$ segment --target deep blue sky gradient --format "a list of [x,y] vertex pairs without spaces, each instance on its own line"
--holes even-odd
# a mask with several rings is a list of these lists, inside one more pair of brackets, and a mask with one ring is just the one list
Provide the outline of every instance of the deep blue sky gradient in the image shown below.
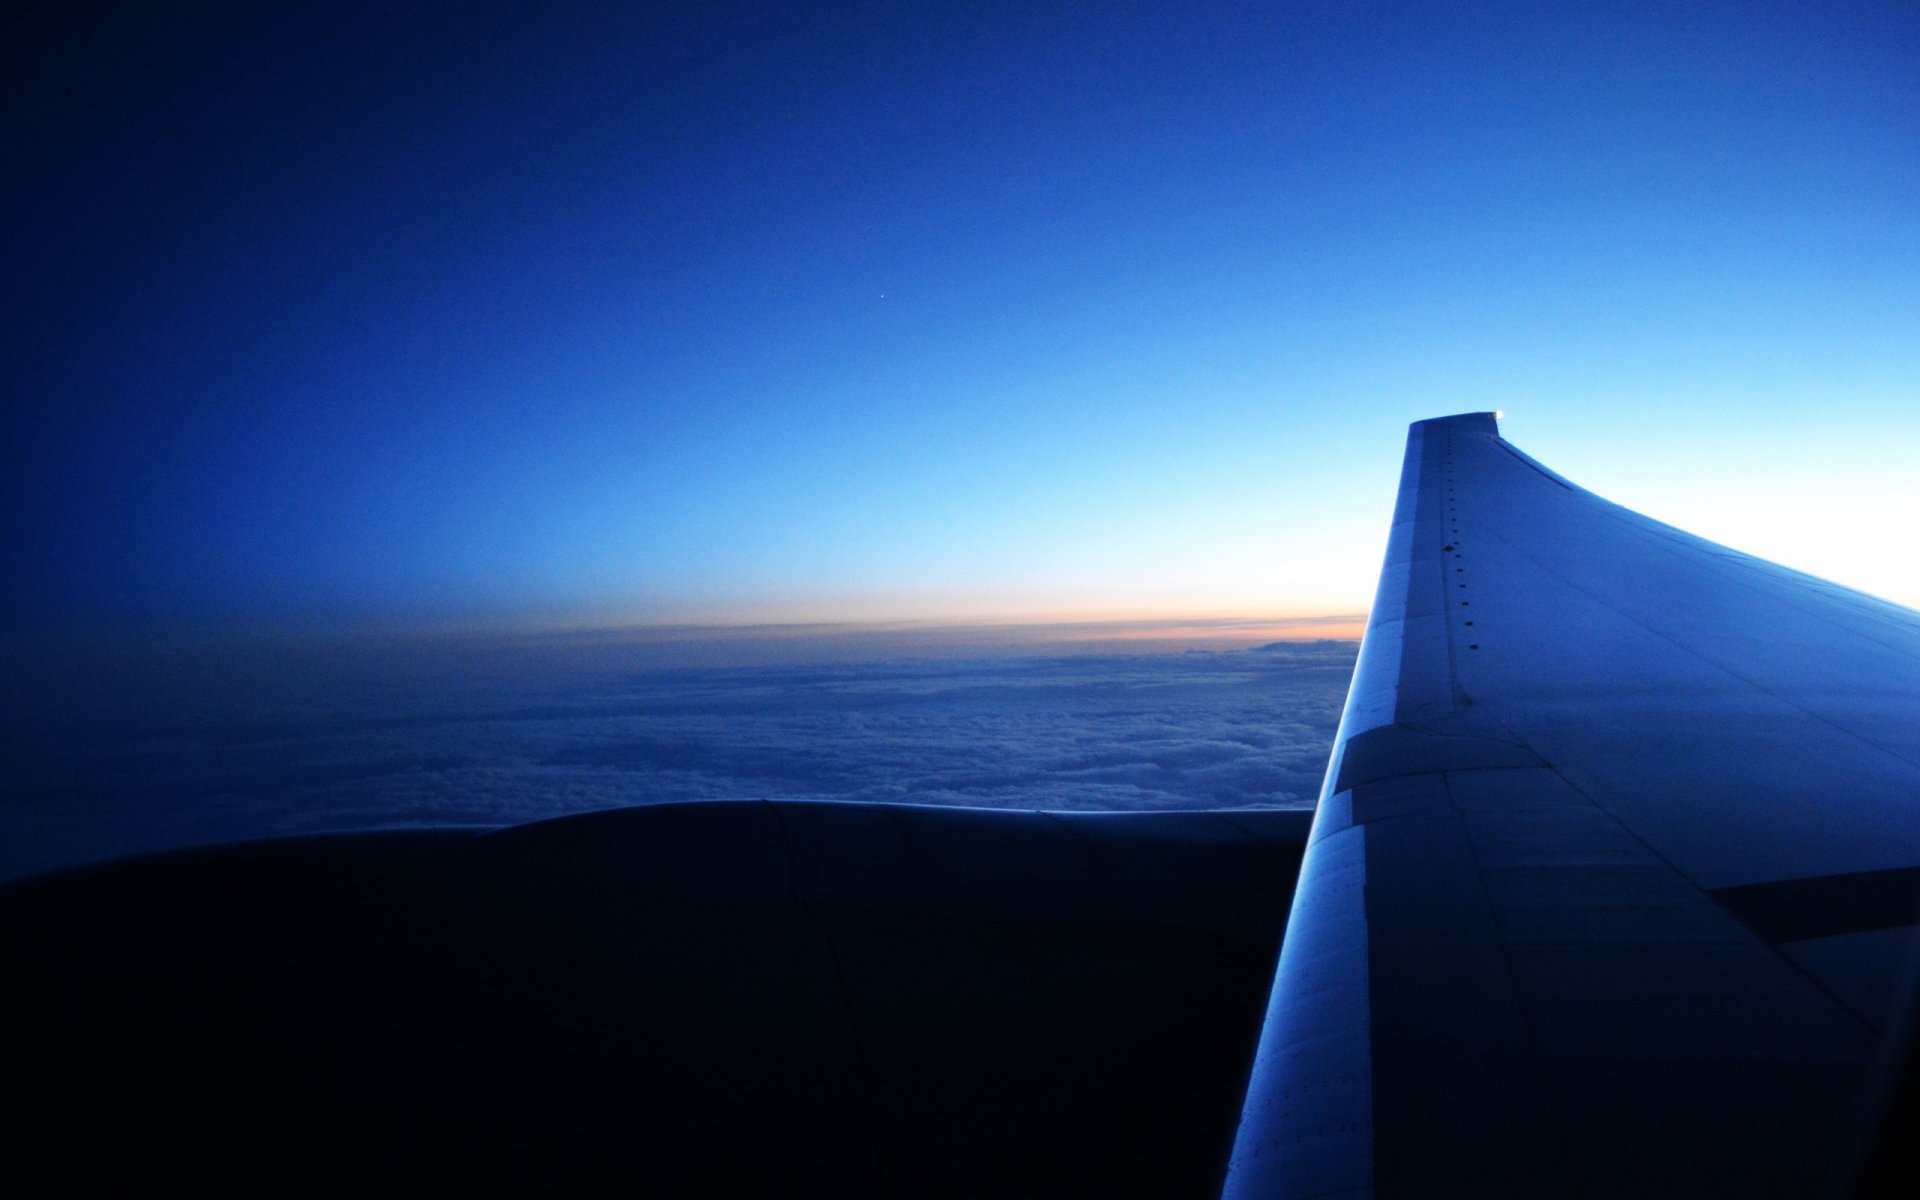
[[1910,603],[1920,599],[1912,461],[1920,441],[1920,20],[1912,4],[967,6],[363,6],[73,9],[18,33],[8,73],[13,140],[0,523],[10,630],[231,624],[803,620],[1123,613],[1354,612],[1369,602],[1407,420],[1501,407],[1514,441],[1577,481],[1659,517]]

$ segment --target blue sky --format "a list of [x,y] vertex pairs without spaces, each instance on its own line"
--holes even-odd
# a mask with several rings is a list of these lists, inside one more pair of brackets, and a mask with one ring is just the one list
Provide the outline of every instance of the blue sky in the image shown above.
[[1371,598],[1406,421],[1459,410],[1505,409],[1514,442],[1583,485],[1659,518],[1909,604],[1920,600],[1920,483],[1920,14],[1910,5],[1620,5],[751,6],[321,7],[235,14],[75,13],[23,34],[13,52],[15,159],[1,488],[6,620],[13,631],[196,627],[1026,619],[1052,616],[1355,613]]

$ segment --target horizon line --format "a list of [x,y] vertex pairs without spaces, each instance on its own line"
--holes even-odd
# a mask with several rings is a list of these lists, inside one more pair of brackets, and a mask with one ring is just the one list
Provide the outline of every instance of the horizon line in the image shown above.
[[564,651],[598,649],[730,660],[808,658],[842,654],[857,658],[1041,653],[1136,652],[1245,649],[1273,642],[1358,641],[1365,631],[1367,612],[1249,614],[1238,613],[1134,614],[1060,614],[772,621],[585,620],[553,624],[488,621],[411,624],[275,624],[243,622],[146,630],[104,629],[62,637],[0,638],[0,650],[33,658],[70,651],[141,652],[200,646],[370,647],[403,645]]

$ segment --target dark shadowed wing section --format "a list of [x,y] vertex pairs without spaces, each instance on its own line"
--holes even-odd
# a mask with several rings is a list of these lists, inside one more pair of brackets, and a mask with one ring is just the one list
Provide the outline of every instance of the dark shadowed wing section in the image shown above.
[[1878,1079],[1904,1029],[1913,926],[1920,913],[1920,615],[1704,541],[1601,500],[1547,471],[1502,440],[1491,413],[1413,425],[1381,582],[1309,846],[1226,1188],[1230,1197],[1433,1196],[1814,1196],[1847,1182],[1878,1121]]
[[1306,812],[1050,814],[847,804],[713,803],[634,808],[473,835],[407,834],[310,839],[169,855],[67,872],[0,889],[0,950],[7,965],[7,1179],[31,1193],[71,1192],[127,1173],[249,1195],[312,1184],[638,1195],[1210,1195],[1217,1191],[1306,831]]

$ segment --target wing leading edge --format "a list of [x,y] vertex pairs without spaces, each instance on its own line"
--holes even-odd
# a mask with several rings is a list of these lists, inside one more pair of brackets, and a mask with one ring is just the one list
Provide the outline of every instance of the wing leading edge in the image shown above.
[[1920,615],[1696,538],[1602,500],[1546,470],[1501,439],[1492,413],[1422,421],[1411,428],[1387,557],[1304,863],[1230,1169],[1228,1197],[1499,1195],[1818,1195],[1843,1178],[1873,1117],[1874,1078],[1904,1028],[1904,983],[1920,882]]

